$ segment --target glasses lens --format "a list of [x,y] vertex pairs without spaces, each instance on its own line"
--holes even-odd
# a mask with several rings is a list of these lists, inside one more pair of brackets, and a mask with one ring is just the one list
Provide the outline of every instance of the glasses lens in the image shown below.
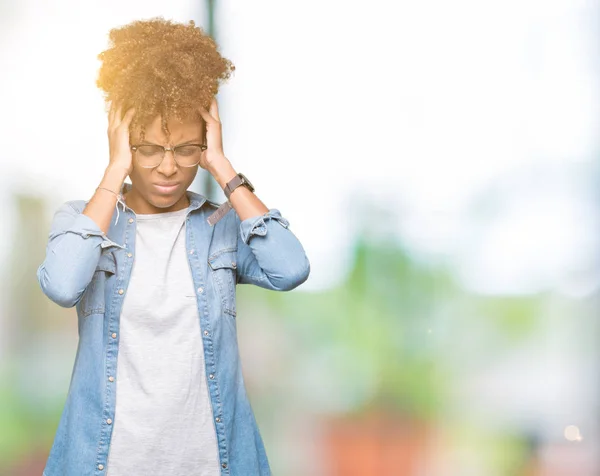
[[192,166],[197,164],[200,160],[202,151],[201,146],[197,145],[186,145],[182,146],[175,147],[176,158],[178,163],[183,166]]
[[157,165],[161,162],[163,155],[164,150],[162,147],[154,145],[142,145],[137,147],[137,156],[138,160],[142,166],[153,166]]

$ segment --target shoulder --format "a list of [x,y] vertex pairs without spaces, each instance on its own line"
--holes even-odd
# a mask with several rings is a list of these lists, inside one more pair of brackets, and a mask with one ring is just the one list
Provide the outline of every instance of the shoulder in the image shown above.
[[215,201],[214,201],[207,198],[205,199],[205,203],[204,205],[209,207],[212,208],[218,208],[221,204]]
[[64,202],[60,205],[56,211],[56,213],[65,213],[73,215],[77,214],[81,214],[85,207],[88,201],[82,200],[69,200]]

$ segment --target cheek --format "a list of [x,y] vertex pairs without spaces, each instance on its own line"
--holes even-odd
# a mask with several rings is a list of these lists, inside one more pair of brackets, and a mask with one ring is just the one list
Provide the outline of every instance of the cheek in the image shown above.
[[193,182],[197,174],[198,167],[194,167],[190,169],[183,169],[180,171],[179,180],[182,185],[182,189],[187,190]]
[[199,166],[195,166],[197,167],[193,167],[189,170],[185,170],[184,172],[185,176],[184,183],[186,183],[188,187],[194,180],[199,168]]
[[135,185],[138,189],[143,187],[143,185],[146,181],[144,178],[144,169],[138,167],[134,162],[132,171],[129,175],[129,177],[133,185]]
[[133,185],[136,189],[146,195],[150,190],[152,181],[150,177],[151,169],[146,169],[138,167],[134,164],[133,171],[128,175]]

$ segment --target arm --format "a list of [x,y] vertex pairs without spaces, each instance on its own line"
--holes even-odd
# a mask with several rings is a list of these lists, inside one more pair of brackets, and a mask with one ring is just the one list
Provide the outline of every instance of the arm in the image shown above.
[[[70,201],[65,203],[54,214],[48,239],[45,261],[37,269],[37,279],[44,294],[54,302],[63,307],[74,307],[91,281],[103,248],[114,246],[123,248],[123,246],[113,242],[106,235],[116,202],[113,194],[98,189],[81,214]],[[123,172],[109,168],[100,184],[118,191],[124,179]]]
[[[268,209],[258,197],[246,187],[240,186],[231,193],[230,202],[234,210],[235,221],[238,232],[237,263],[238,284],[253,284],[267,289],[285,291],[293,289],[306,281],[310,272],[310,265],[303,246],[289,228],[289,221],[283,217],[278,209]],[[222,188],[236,173],[229,161],[225,159],[220,161],[212,169],[213,175]]]
[[235,214],[236,223],[239,230],[237,256],[238,284],[253,284],[266,289],[282,291],[286,291],[296,288],[307,280],[310,273],[310,263],[303,247],[298,239],[289,228],[289,221],[283,217],[278,209],[270,209],[267,213],[241,221],[239,215]]
[[[310,272],[310,265],[302,245],[288,227],[289,223],[277,209],[270,209],[252,192],[244,186],[239,186],[231,194],[229,200],[234,210],[238,234],[237,265],[238,283],[243,284],[253,284],[267,289],[285,291],[293,289],[306,281]],[[210,172],[222,189],[237,173],[223,151],[221,126],[216,99],[213,99],[209,112],[202,108],[198,109],[206,123],[207,148],[200,165]]]
[[37,279],[44,294],[62,307],[72,307],[78,303],[92,279],[103,249],[110,246],[125,248],[106,237],[116,202],[116,197],[125,179],[132,169],[132,158],[129,146],[129,125],[135,112],[133,108],[122,114],[122,106],[111,104],[108,131],[110,155],[109,164],[100,185],[115,192],[115,194],[98,188],[81,213],[68,202],[64,203],[55,214],[52,222],[44,261],[37,269]]

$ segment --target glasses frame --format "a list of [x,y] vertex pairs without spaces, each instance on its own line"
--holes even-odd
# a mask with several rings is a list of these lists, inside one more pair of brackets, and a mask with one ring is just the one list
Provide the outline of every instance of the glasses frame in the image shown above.
[[207,149],[207,145],[198,143],[190,143],[182,144],[172,147],[165,147],[159,144],[153,144],[150,143],[146,144],[139,144],[131,145],[130,148],[133,152],[137,152],[137,149],[142,146],[153,146],[162,148],[163,152],[161,160],[157,165],[153,166],[145,166],[140,164],[136,153],[134,154],[139,166],[143,168],[150,168],[150,169],[158,167],[162,164],[167,151],[171,151],[173,155],[175,161],[178,166],[186,168],[194,167],[200,163],[200,159],[199,161],[192,165],[182,165],[177,162],[177,155],[176,150],[179,148],[189,146],[199,146],[201,150],[201,153]]

